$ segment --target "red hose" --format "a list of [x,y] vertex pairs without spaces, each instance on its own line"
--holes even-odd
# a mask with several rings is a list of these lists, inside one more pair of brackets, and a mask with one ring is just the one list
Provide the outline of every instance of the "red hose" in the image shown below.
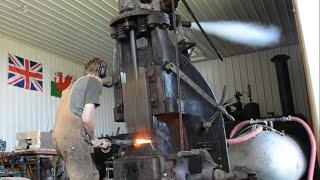
[[228,139],[227,142],[228,145],[237,144],[245,142],[253,138],[263,131],[263,127],[261,126],[259,126],[259,127],[249,133],[245,134],[245,135],[234,138]]
[[241,122],[234,127],[231,132],[229,136],[230,139],[234,137],[235,133],[244,126],[249,123],[250,123],[250,120],[246,120],[246,121]]
[[[288,117],[293,121],[298,123],[304,127],[309,137],[311,151],[310,156],[309,166],[308,175],[308,180],[313,180],[314,172],[316,157],[316,140],[314,135],[311,129],[305,121],[297,117],[292,116]],[[250,123],[250,120],[246,120],[236,125],[232,130],[229,137],[230,139],[226,140],[228,144],[245,142],[246,141],[245,138],[249,138],[246,140],[248,140],[260,133],[259,131],[257,134],[255,134],[258,129],[258,128],[254,131],[253,131],[246,135],[248,135],[248,137],[240,136],[242,137],[232,139],[232,138],[239,129],[240,129],[247,124]],[[259,128],[261,127],[262,129],[261,125]]]
[[309,167],[308,174],[308,180],[313,180],[314,172],[316,157],[316,140],[314,135],[311,129],[306,122],[299,118],[298,117],[290,116],[290,119],[298,123],[304,127],[307,132],[308,136],[309,136],[311,152],[310,155]]

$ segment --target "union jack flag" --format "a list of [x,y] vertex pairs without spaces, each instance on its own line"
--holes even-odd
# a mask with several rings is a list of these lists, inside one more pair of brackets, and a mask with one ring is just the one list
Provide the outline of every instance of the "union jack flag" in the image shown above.
[[8,84],[14,86],[31,90],[44,92],[43,91],[43,64],[32,61],[16,56],[14,56],[9,53],[8,56]]

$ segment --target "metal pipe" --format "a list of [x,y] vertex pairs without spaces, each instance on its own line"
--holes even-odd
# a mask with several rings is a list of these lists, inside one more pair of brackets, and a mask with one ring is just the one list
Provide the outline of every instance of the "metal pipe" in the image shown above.
[[114,48],[113,51],[113,55],[112,62],[113,60],[112,65],[112,76],[114,76],[116,71],[116,64],[118,60],[117,53],[116,55],[117,51],[117,48]]
[[131,54],[133,66],[135,80],[139,79],[138,78],[138,67],[137,60],[136,45],[136,41],[135,32],[132,28],[130,31],[130,40]]
[[182,2],[185,6],[187,10],[196,23],[200,30],[203,35],[209,43],[209,44],[213,49],[216,53],[218,57],[221,61],[223,61],[223,57],[222,56],[215,46],[214,45],[213,43],[207,34],[202,27],[197,18],[190,7],[186,1],[187,0],[182,0]]
[[[181,86],[180,71],[177,71],[177,82],[178,98],[178,102],[179,120],[179,126],[180,144],[181,150],[185,150],[184,135],[184,127],[182,118],[181,97]],[[172,8],[173,22],[173,26],[174,34],[173,34],[175,55],[176,66],[180,69],[180,61],[178,45],[176,32],[177,30],[177,21],[176,10],[174,0],[172,0]]]
[[293,114],[294,114],[294,105],[291,87],[288,66],[287,62],[290,58],[291,57],[283,54],[280,55],[277,55],[272,58],[271,60],[275,65],[276,72],[277,76],[278,86],[280,95],[282,110],[284,115]]

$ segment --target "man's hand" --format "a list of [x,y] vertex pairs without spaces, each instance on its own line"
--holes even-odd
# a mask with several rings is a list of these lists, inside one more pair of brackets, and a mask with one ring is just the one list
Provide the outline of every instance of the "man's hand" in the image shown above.
[[111,146],[111,142],[109,140],[105,139],[98,139],[96,138],[91,141],[94,147],[102,148],[105,149]]

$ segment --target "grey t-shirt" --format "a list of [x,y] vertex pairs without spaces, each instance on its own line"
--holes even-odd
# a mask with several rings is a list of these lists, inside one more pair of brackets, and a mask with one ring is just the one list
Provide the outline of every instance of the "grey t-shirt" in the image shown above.
[[90,103],[94,104],[97,108],[100,104],[100,97],[102,89],[102,84],[95,78],[90,76],[86,76],[76,82],[73,86],[73,91],[71,97],[70,104],[71,112],[80,117],[82,116],[83,110],[85,105]]

